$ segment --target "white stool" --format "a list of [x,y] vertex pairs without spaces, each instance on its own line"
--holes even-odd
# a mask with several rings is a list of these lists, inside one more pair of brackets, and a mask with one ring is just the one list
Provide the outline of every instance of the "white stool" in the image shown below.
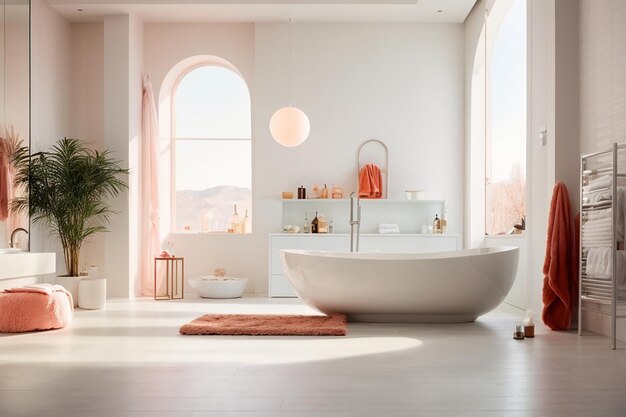
[[86,278],[81,280],[80,279],[78,295],[79,294],[78,306],[83,309],[90,309],[95,310],[104,308],[106,303],[106,279],[101,278],[93,279]]

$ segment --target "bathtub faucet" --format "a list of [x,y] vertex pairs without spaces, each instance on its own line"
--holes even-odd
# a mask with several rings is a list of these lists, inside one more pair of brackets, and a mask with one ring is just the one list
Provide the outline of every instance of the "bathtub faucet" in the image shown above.
[[[357,215],[356,221],[354,218],[354,208],[355,192],[350,193],[350,221],[349,221],[351,233],[350,236],[350,252],[359,252],[360,229],[361,213],[361,209],[360,200],[357,196],[356,200],[357,204],[356,217]],[[356,240],[355,237],[355,225],[356,227]]]

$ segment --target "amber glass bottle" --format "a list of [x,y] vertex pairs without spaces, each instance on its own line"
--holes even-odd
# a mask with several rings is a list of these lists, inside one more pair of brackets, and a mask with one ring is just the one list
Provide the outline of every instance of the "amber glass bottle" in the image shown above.
[[311,233],[319,233],[319,224],[318,213],[316,212],[315,218],[312,220],[311,225]]

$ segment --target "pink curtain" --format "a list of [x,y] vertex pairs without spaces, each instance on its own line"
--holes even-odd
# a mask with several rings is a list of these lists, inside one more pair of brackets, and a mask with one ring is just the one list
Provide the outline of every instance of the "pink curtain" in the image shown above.
[[[145,74],[143,78],[142,111],[142,147],[141,152],[142,158],[141,162],[142,218],[141,244],[142,294],[150,296],[154,295],[154,257],[160,253],[160,232],[159,228],[160,222],[158,186],[158,160],[157,156],[159,135],[158,128],[158,120],[153,90],[149,74]],[[163,284],[157,278],[157,289]]]

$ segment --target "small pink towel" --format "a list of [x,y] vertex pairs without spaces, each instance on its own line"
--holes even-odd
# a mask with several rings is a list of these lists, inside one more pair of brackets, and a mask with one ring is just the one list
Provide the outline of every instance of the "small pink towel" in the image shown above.
[[9,293],[18,293],[22,292],[33,293],[39,293],[49,295],[57,291],[62,292],[66,292],[65,288],[59,285],[45,284],[34,284],[30,285],[27,285],[10,288],[3,291]]
[[374,164],[366,164],[361,170],[359,176],[359,198],[377,199],[382,198],[383,191],[382,182],[382,176],[380,168]]

